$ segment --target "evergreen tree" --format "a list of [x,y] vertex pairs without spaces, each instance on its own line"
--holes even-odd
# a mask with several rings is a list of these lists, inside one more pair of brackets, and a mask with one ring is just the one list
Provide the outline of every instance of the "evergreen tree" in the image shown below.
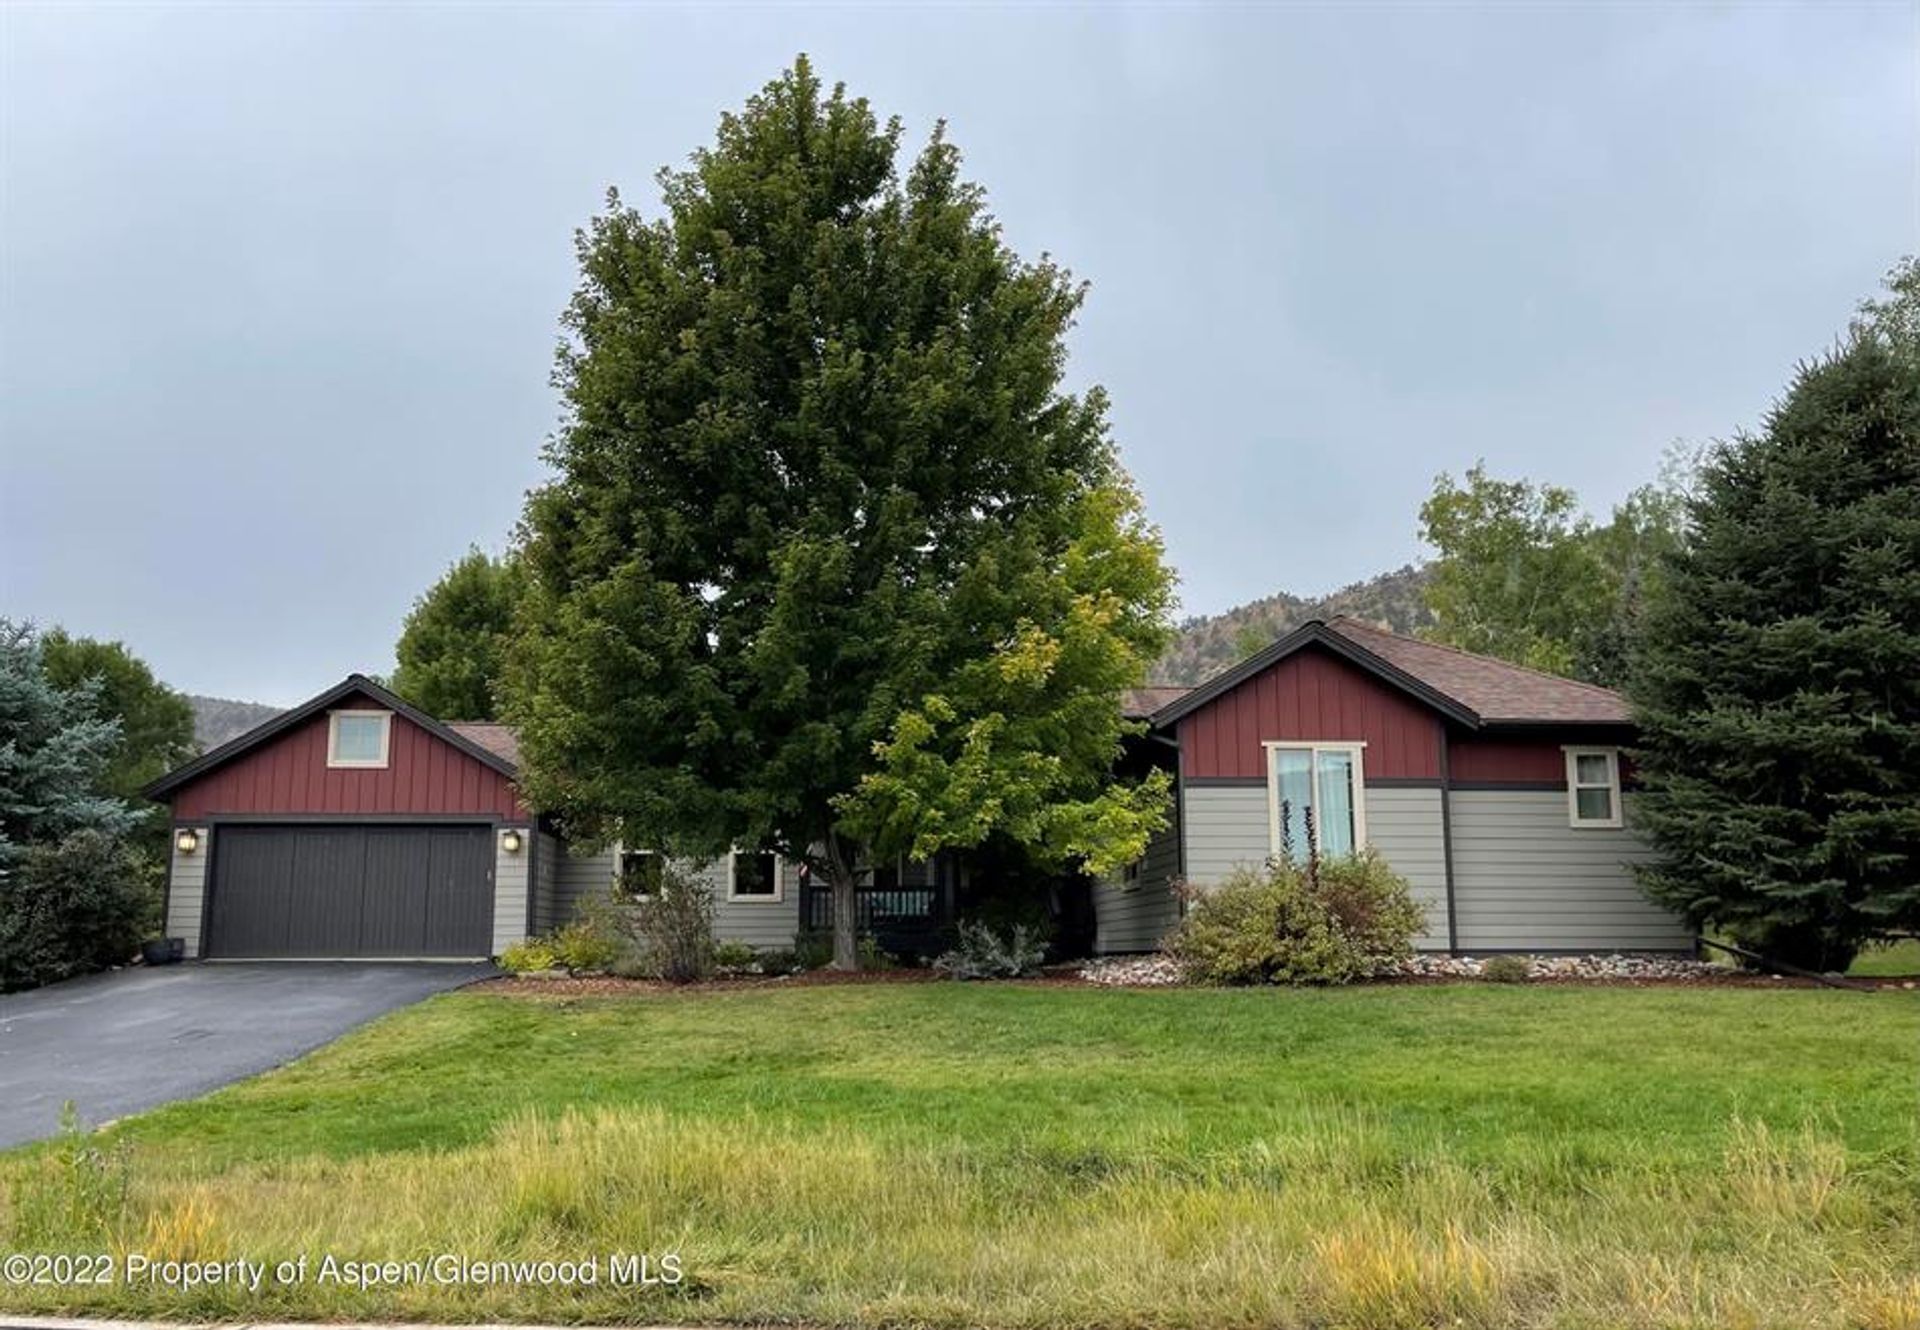
[[1864,941],[1920,927],[1920,349],[1911,320],[1880,318],[1858,324],[1843,347],[1801,370],[1758,436],[1743,436],[1714,452],[1700,476],[1690,545],[1665,563],[1666,586],[1647,614],[1630,685],[1643,735],[1639,818],[1663,857],[1642,875],[1647,892],[1701,926],[1720,928],[1769,957],[1842,970]]
[[54,686],[43,667],[41,640],[31,626],[0,619],[0,873],[6,873],[27,846],[54,842],[71,833],[89,828],[117,836],[131,828],[137,815],[126,803],[104,792],[105,779],[120,745],[120,721],[100,713],[101,682],[92,678],[69,690]]
[[837,88],[826,95],[805,58],[732,115],[686,170],[661,175],[667,215],[653,222],[615,200],[579,240],[582,277],[558,374],[570,416],[548,451],[558,479],[530,497],[524,525],[530,603],[508,657],[509,712],[521,723],[527,788],[575,831],[695,853],[764,846],[804,863],[833,886],[836,966],[856,967],[855,890],[862,862],[1010,836],[1048,859],[1104,867],[1135,858],[1164,816],[1165,778],[1127,786],[1109,780],[1124,728],[1117,701],[1164,645],[1171,581],[1107,435],[1103,395],[1063,393],[1064,339],[1083,292],[1049,261],[1025,262],[1007,248],[942,130],[901,180],[894,171],[901,130]]
[[101,714],[101,680],[95,675],[71,690],[55,687],[44,668],[41,642],[30,627],[0,620],[0,987],[13,988],[64,977],[125,958],[150,916],[151,899],[124,838],[137,819],[132,807],[102,792],[120,745],[119,719]]
[[398,667],[391,681],[392,690],[434,716],[444,719],[495,720],[506,636],[510,630],[524,580],[513,555],[497,560],[475,547],[451,567],[434,586],[416,600],[405,621],[396,649]]

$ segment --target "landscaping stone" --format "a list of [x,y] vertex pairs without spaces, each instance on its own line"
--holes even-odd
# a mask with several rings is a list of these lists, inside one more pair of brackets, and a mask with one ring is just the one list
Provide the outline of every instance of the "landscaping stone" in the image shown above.
[[[1684,957],[1622,953],[1526,957],[1530,981],[1629,982],[1722,982],[1730,976],[1728,968]],[[1109,986],[1170,986],[1184,982],[1180,970],[1168,956],[1156,955],[1100,958],[1083,965],[1077,973],[1084,982]],[[1480,978],[1487,958],[1423,953],[1390,968],[1381,978],[1445,979],[1450,978]]]
[[[1526,957],[1529,981],[1623,981],[1704,982],[1726,979],[1728,968],[1685,957],[1624,953]],[[1487,957],[1460,956],[1420,953],[1394,967],[1389,973],[1412,978],[1477,978],[1482,974]]]
[[1090,983],[1109,986],[1172,986],[1185,982],[1180,969],[1172,959],[1162,954],[1137,956],[1106,957],[1094,960],[1079,968],[1079,978]]

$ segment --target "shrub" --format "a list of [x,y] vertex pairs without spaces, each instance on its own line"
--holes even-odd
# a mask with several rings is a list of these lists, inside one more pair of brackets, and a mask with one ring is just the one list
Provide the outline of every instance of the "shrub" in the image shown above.
[[801,958],[797,950],[793,948],[777,948],[762,952],[759,956],[759,964],[762,972],[771,975],[784,975],[796,973],[806,968],[802,963]]
[[1240,870],[1215,887],[1186,893],[1190,908],[1167,948],[1191,980],[1212,984],[1340,984],[1369,976],[1412,954],[1412,940],[1425,926],[1423,910],[1412,900],[1407,883],[1370,849],[1362,854],[1301,865],[1280,861],[1260,870]]
[[58,841],[28,846],[18,856],[11,872],[0,876],[0,991],[56,981],[129,961],[152,923],[153,903],[137,856],[122,839],[97,829],[72,832]]
[[759,953],[751,944],[730,940],[719,942],[715,947],[713,955],[715,966],[722,971],[745,972],[759,970],[761,957]]
[[709,979],[716,968],[716,941],[714,935],[714,902],[710,885],[681,864],[669,860],[662,865],[658,892],[633,904],[630,915],[639,969],[675,984]]
[[622,952],[621,938],[609,934],[598,920],[583,917],[557,931],[550,941],[555,960],[571,972],[605,971]]
[[796,935],[793,951],[797,970],[812,970],[821,968],[829,964],[832,958],[832,942],[831,935],[822,931],[804,930]]
[[1503,954],[1489,957],[1481,966],[1481,978],[1492,983],[1524,983],[1530,978],[1531,967],[1529,958],[1517,955]]
[[510,973],[516,974],[547,971],[556,968],[559,962],[551,941],[544,938],[532,938],[514,942],[505,948],[498,959],[499,966]]
[[958,980],[1013,978],[1029,976],[1038,972],[1046,950],[1045,934],[1025,925],[1015,925],[1002,933],[983,923],[963,921],[958,925],[956,945],[934,961],[934,968]]

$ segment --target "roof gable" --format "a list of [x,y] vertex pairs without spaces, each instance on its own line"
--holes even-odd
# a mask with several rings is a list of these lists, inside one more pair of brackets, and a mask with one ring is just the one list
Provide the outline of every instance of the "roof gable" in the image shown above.
[[1343,617],[1329,621],[1311,620],[1259,652],[1156,710],[1149,719],[1157,729],[1175,722],[1301,650],[1313,647],[1333,653],[1468,728],[1505,724],[1624,725],[1632,723],[1625,699],[1610,690],[1549,675],[1486,657],[1400,635]]
[[348,698],[360,696],[402,716],[430,734],[490,768],[510,778],[518,774],[515,762],[495,749],[455,730],[360,674],[354,675],[293,709],[281,713],[154,781],[141,792],[150,799],[163,799],[186,784],[199,779],[292,730]]

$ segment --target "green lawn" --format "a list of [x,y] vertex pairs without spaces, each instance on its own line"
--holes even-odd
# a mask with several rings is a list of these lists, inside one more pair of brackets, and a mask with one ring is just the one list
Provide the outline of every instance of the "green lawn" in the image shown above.
[[790,988],[572,1002],[456,994],[395,1016],[279,1073],[120,1125],[103,1145],[125,1142],[130,1191],[120,1199],[113,1169],[40,1148],[0,1160],[8,1249],[296,1259],[679,1254],[688,1278],[676,1288],[409,1286],[361,1292],[309,1282],[261,1291],[0,1287],[5,1309],[256,1319],[403,1316],[447,1319],[800,1322],[865,1326],[1151,1327],[1698,1326],[1920,1326],[1920,998],[1843,992],[1451,986],[1308,992],[1129,991],[921,984]]
[[1871,948],[1861,954],[1850,969],[1849,974],[1863,977],[1920,976],[1920,939],[1908,939]]

